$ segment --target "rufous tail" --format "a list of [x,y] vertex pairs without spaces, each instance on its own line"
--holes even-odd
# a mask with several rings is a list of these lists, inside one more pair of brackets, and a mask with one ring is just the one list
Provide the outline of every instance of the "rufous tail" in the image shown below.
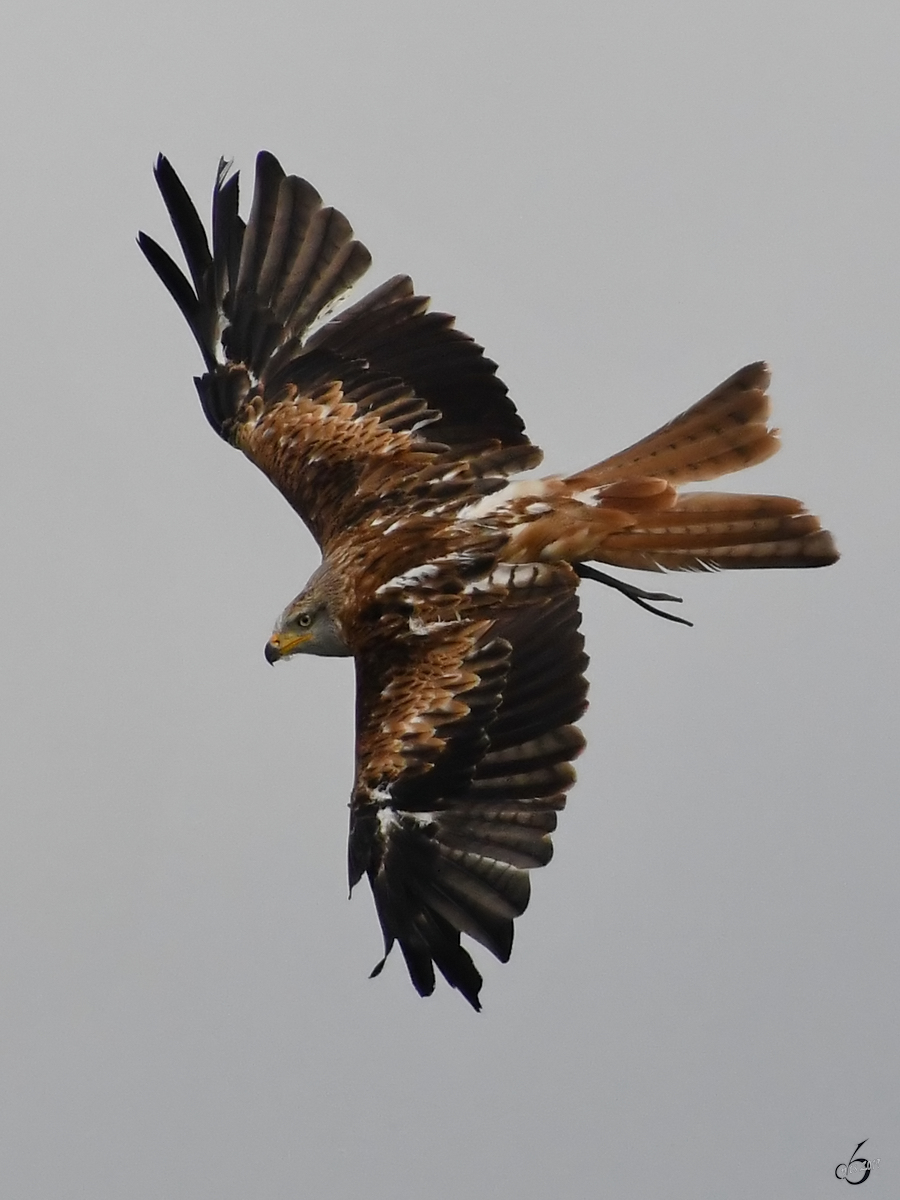
[[831,534],[795,498],[706,492],[679,494],[676,484],[710,480],[764,461],[779,449],[778,431],[769,428],[768,368],[761,362],[745,367],[671,422],[626,450],[568,478],[542,481],[549,511],[517,526],[511,536],[517,558],[590,562],[647,570],[687,570],[824,566],[839,558]]

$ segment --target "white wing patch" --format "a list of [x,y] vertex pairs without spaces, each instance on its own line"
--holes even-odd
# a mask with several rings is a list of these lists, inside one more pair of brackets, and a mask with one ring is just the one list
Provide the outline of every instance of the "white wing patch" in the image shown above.
[[602,499],[602,487],[587,489],[573,493],[571,499],[588,506],[595,507],[599,505]]
[[458,515],[459,519],[467,521],[480,520],[495,513],[518,499],[529,498],[536,500],[548,494],[550,487],[558,484],[554,478],[543,480],[523,480],[510,483],[505,487],[461,509]]
[[[379,833],[384,840],[390,836],[392,830],[400,825],[400,819],[395,808],[386,804],[379,808],[377,816]],[[434,813],[430,812],[404,811],[403,815],[406,820],[413,822],[421,828],[426,828],[434,822]]]
[[405,591],[427,585],[439,575],[441,569],[437,565],[429,563],[414,568],[404,574],[392,578],[376,590],[376,595],[380,596],[389,592],[400,591]]
[[459,622],[440,620],[428,622],[416,616],[412,616],[409,621],[409,629],[414,635],[421,636],[426,636],[441,629],[456,625]]
[[518,564],[500,563],[491,570],[489,574],[468,584],[464,589],[465,595],[497,589],[526,589],[549,582],[553,574],[553,565],[537,562]]

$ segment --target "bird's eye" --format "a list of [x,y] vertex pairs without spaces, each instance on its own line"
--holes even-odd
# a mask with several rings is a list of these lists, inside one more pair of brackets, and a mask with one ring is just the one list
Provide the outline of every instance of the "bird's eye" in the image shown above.
[[302,613],[297,619],[297,625],[301,628],[308,628],[312,623],[312,616],[308,613]]

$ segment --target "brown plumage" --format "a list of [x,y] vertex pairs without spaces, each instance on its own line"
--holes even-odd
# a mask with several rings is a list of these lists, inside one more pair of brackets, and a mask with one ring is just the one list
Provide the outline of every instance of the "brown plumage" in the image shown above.
[[158,243],[141,233],[138,243],[186,317],[207,370],[195,383],[212,428],[262,469],[306,523],[322,549],[322,565],[280,619],[265,649],[270,662],[298,652],[355,656],[357,677],[357,750],[349,845],[350,886],[368,875],[388,952],[398,941],[417,991],[431,994],[435,967],[478,1009],[481,978],[460,938],[466,933],[505,962],[511,951],[514,920],[529,903],[529,869],[549,862],[553,831],[584,742],[574,724],[586,708],[586,664],[576,590],[581,577],[600,579],[642,603],[673,598],[643,591],[597,571],[590,563],[661,570],[827,565],[838,558],[830,536],[797,500],[677,489],[758,463],[778,450],[778,435],[768,427],[768,371],[762,363],[746,367],[654,435],[576,475],[508,483],[508,476],[542,461],[492,363],[446,314],[432,313],[406,276],[393,279],[308,333],[367,268],[371,258],[341,214],[323,205],[317,192],[264,153],[258,156],[253,206],[246,226],[238,214],[238,177],[221,166],[214,191],[211,247],[195,208],[166,158],[158,159],[156,177],[186,259],[190,282]]

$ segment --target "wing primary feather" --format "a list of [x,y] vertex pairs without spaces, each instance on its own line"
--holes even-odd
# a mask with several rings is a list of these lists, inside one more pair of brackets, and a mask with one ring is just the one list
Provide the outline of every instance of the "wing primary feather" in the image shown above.
[[212,213],[214,269],[213,292],[211,303],[217,312],[225,313],[226,299],[236,282],[242,250],[245,227],[239,215],[239,173],[228,176],[229,164],[223,159],[220,163],[213,195]]
[[183,184],[167,158],[159,154],[154,172],[156,180],[190,271],[197,297],[203,297],[207,284],[212,258],[207,237],[200,217]]
[[306,236],[313,213],[321,206],[322,200],[317,190],[303,178],[284,176],[279,185],[276,213],[269,242],[259,274],[258,297],[271,308],[276,318],[284,324],[290,317],[290,312],[282,310],[276,301],[276,294],[290,269],[291,264]]
[[259,279],[275,224],[279,201],[281,184],[285,177],[284,172],[276,158],[266,150],[257,154],[254,190],[250,218],[241,250],[240,264],[234,289],[238,297],[243,293],[252,292],[262,299],[258,292]]
[[204,318],[203,310],[188,279],[163,248],[145,233],[138,233],[138,245],[159,278],[169,292],[185,319],[203,356],[207,368],[211,370],[217,365],[208,334],[208,323]]

